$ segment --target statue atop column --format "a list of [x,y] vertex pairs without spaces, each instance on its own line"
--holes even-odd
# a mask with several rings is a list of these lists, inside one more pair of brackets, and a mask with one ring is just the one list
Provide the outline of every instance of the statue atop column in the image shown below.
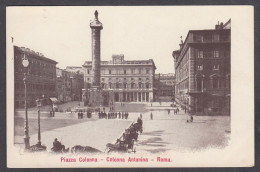
[[98,11],[96,10],[94,14],[95,14],[95,20],[98,20]]

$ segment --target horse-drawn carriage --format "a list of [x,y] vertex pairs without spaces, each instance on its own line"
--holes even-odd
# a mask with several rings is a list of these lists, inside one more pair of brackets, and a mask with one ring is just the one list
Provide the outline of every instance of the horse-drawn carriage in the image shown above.
[[107,147],[106,150],[107,153],[112,152],[133,152],[135,153],[136,151],[134,147],[134,143],[138,140],[138,135],[142,133],[143,129],[142,128],[142,120],[139,118],[137,121],[137,123],[132,123],[130,127],[127,129],[125,131],[122,136],[118,139],[117,140],[115,144],[108,143],[106,146]]

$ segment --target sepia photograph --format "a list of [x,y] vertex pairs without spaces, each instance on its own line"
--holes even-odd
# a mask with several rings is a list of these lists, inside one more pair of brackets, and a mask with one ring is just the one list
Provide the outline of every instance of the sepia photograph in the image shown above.
[[[253,8],[249,6],[204,6],[130,7],[120,6],[52,7],[48,6],[34,7],[7,7],[7,104],[7,161],[8,167],[32,168],[65,167],[181,167],[254,166],[254,145],[253,76]],[[241,155],[235,155],[236,150],[247,148],[247,153],[240,152]],[[236,141],[242,136],[247,139],[247,143]],[[243,57],[247,54],[247,64]],[[245,104],[236,101],[243,99]],[[242,47],[246,41],[248,47]],[[19,158],[19,163],[13,160]],[[237,156],[237,161],[233,158]]]

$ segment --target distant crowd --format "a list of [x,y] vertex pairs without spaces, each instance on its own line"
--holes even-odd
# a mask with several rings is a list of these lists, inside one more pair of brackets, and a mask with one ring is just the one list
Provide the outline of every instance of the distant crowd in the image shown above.
[[100,119],[106,118],[104,119],[128,119],[129,114],[127,113],[129,112],[107,112],[109,113],[103,112],[99,112],[98,115]]

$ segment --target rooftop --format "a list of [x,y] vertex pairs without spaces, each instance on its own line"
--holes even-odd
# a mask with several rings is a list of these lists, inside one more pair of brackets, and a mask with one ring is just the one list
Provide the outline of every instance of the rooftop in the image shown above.
[[22,53],[25,53],[26,55],[30,55],[37,59],[41,60],[46,61],[57,64],[58,62],[55,61],[44,56],[42,53],[36,52],[28,48],[22,47],[14,46],[14,48]]

